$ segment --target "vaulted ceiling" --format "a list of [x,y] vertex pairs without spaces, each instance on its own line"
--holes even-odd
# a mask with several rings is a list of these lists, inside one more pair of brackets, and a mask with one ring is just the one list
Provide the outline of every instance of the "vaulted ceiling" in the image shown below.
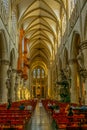
[[66,5],[65,1],[68,1],[66,0],[13,0],[13,6],[16,7],[18,15],[18,26],[19,28],[23,28],[25,33],[25,37],[29,39],[29,45],[28,43],[29,49],[29,55],[31,66],[42,65],[40,66],[48,67],[49,64],[53,57],[53,53],[55,52],[55,42],[58,42],[54,39],[57,39],[58,32],[59,28],[61,31],[61,19],[63,12],[66,12]]

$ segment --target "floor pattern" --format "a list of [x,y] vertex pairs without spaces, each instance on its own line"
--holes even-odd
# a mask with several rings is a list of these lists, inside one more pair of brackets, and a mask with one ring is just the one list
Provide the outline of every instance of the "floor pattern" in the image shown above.
[[28,123],[27,126],[26,130],[55,130],[57,129],[53,128],[52,122],[52,118],[48,115],[43,106],[41,108],[38,102],[37,105],[31,119]]

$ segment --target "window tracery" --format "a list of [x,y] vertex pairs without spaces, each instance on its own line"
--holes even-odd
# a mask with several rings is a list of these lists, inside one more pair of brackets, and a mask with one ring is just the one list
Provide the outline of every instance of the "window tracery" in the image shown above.
[[39,78],[44,78],[45,76],[45,71],[41,68],[37,68],[33,70],[33,78],[35,79],[36,78],[41,79]]

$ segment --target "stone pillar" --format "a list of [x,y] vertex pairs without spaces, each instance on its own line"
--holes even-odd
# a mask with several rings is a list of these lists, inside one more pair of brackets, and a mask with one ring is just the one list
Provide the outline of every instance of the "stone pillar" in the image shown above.
[[7,101],[7,94],[8,92],[6,84],[7,75],[7,71],[9,63],[9,61],[7,60],[1,60],[0,63],[0,102],[2,103],[6,103]]
[[16,70],[14,69],[12,69],[11,80],[11,91],[10,96],[12,101],[15,101],[15,80]]
[[[19,97],[21,97],[20,94],[18,98],[18,90],[19,91],[21,91],[21,82],[22,84],[21,75],[17,73],[16,72],[15,83],[15,99],[16,101],[19,100]],[[20,86],[20,90],[19,88]],[[19,93],[20,93],[21,92],[19,92]]]
[[83,55],[82,59],[83,59],[82,63],[83,62],[82,64],[84,64],[84,67],[82,69],[82,77],[84,78],[84,82],[85,94],[85,104],[87,104],[87,40],[85,41],[84,41],[80,44],[80,48],[82,51]]
[[19,85],[21,89],[20,90],[20,100],[23,100],[23,87],[24,83],[23,85],[23,80],[20,75],[19,80],[20,80],[20,84]]
[[48,72],[48,97],[52,96],[51,95],[51,71],[49,67]]
[[31,70],[29,68],[29,86],[30,94],[30,98],[34,97],[33,96],[33,88],[32,79]]
[[18,99],[17,90],[18,92],[18,83],[15,83],[14,92],[15,90],[15,101],[19,100]]
[[79,88],[78,87],[80,86],[77,86],[77,60],[75,59],[71,59],[70,58],[69,63],[71,70],[71,87],[70,91],[71,95],[71,102],[74,103],[78,103],[79,101],[79,91],[78,93]]

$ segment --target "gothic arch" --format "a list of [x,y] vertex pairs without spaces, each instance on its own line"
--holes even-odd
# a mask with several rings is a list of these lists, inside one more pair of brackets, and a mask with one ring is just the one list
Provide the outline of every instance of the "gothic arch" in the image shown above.
[[79,52],[80,38],[80,34],[78,32],[74,31],[73,34],[71,43],[70,54],[70,58],[72,59],[76,59],[77,56]]
[[8,59],[8,50],[7,41],[6,37],[5,32],[2,28],[0,31],[0,58],[3,59]]

